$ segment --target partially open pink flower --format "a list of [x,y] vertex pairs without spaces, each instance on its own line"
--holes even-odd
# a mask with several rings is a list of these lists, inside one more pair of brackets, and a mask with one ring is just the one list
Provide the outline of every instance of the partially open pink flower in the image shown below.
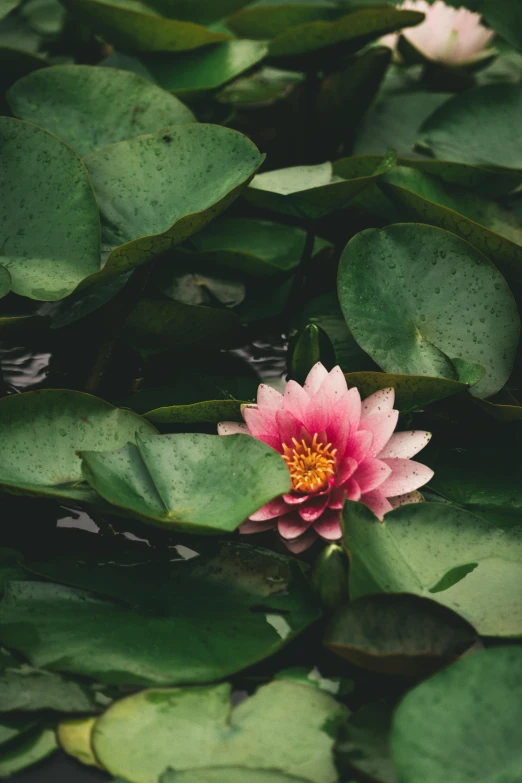
[[[440,0],[430,4],[424,0],[406,0],[400,5],[401,9],[417,11],[425,13],[425,20],[418,25],[402,30],[400,34],[428,59],[449,65],[471,64],[494,53],[493,49],[485,49],[494,35],[494,31],[488,29],[481,24],[481,16],[464,8],[455,8],[448,6]],[[399,39],[399,34],[391,34],[381,38],[381,43],[395,50]]]
[[422,496],[416,490],[431,479],[434,471],[410,459],[428,443],[431,434],[423,431],[394,432],[398,419],[398,411],[394,410],[394,390],[390,388],[375,392],[362,403],[357,388],[348,389],[345,377],[338,366],[329,373],[319,362],[310,371],[303,387],[294,381],[289,381],[283,395],[263,383],[258,390],[257,405],[243,406],[244,423],[224,422],[217,426],[220,435],[249,434],[267,444],[280,453],[287,464],[292,480],[292,491],[272,501],[251,516],[239,529],[244,533],[260,532],[276,527],[290,550],[297,553],[309,547],[318,536],[333,542],[341,537],[340,517],[345,498],[365,503],[382,521],[385,513],[401,504],[422,501]]

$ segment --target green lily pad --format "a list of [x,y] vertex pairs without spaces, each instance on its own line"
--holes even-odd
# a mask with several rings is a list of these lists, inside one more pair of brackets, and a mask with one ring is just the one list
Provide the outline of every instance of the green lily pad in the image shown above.
[[472,627],[457,614],[429,599],[415,595],[379,593],[360,597],[339,609],[328,627],[324,641],[327,648],[341,657],[359,666],[382,673],[412,677],[424,677],[455,660],[476,641],[477,636]]
[[181,243],[216,217],[234,201],[264,159],[253,143],[240,133],[220,126],[193,124],[166,128],[158,132],[115,144],[98,151],[85,159],[100,210],[102,223],[102,245],[110,254],[101,276],[117,273],[145,262]]
[[181,302],[156,299],[144,299],[139,301],[126,323],[125,335],[130,344],[142,355],[147,356],[167,351],[182,353],[204,347],[223,347],[227,343],[233,342],[239,335],[241,323],[237,315],[228,309],[187,304]]
[[423,121],[428,117],[443,103],[452,97],[452,93],[428,92],[416,91],[390,96],[376,101],[374,105],[366,114],[357,132],[357,137],[354,147],[354,154],[360,155],[369,154],[385,155],[391,147],[398,155],[408,158],[417,156],[413,151],[417,133]]
[[66,13],[64,8],[58,0],[29,0],[29,2],[24,3],[21,9],[21,14],[25,18],[32,29],[41,35],[50,38],[58,36],[62,30],[64,25]]
[[392,387],[395,391],[395,407],[403,414],[423,407],[438,400],[466,391],[469,387],[464,383],[454,380],[434,377],[375,372],[354,372],[344,374],[349,387],[357,387],[364,398],[378,390]]
[[0,777],[7,777],[39,762],[51,755],[58,747],[55,733],[53,729],[45,727],[34,731],[22,734],[19,740],[11,743],[3,751],[0,758]]
[[515,3],[510,0],[483,0],[480,6],[480,11],[490,26],[520,51],[522,48],[522,10],[519,4]]
[[0,20],[6,16],[20,4],[20,0],[0,0]]
[[[291,271],[298,266],[306,244],[306,232],[299,228],[269,221],[250,218],[231,218],[226,216],[211,223],[177,250],[192,259],[202,261],[223,270],[227,270],[253,277],[266,277]],[[316,242],[314,249],[315,254],[330,244],[319,238]]]
[[150,411],[144,414],[144,418],[155,424],[170,424],[202,422],[216,424],[222,421],[242,421],[241,406],[248,403],[236,400],[209,400],[190,404],[165,406]]
[[240,400],[254,402],[259,382],[258,378],[254,375],[245,376],[221,375],[206,375],[202,373],[192,373],[188,372],[179,376],[169,385],[140,390],[122,401],[124,406],[130,408],[141,415],[148,415],[151,411],[172,406],[182,406],[213,401],[221,402],[228,401],[236,402]]
[[418,148],[439,159],[515,169],[522,169],[522,145],[512,130],[522,109],[522,85],[499,84],[478,87],[459,94],[439,108],[425,121],[420,130],[417,139]]
[[70,498],[82,500],[91,499],[93,494],[82,482],[81,463],[77,451],[120,447],[135,439],[136,433],[147,434],[157,432],[153,426],[132,412],[117,409],[104,401],[80,392],[65,390],[44,390],[10,396],[0,400],[0,426],[3,433],[0,444],[0,485],[12,493]]
[[484,411],[498,420],[504,422],[517,421],[522,420],[522,406],[518,405],[498,404],[483,400],[477,400],[476,402]]
[[193,98],[199,94],[214,90],[226,84],[261,61],[268,54],[268,47],[264,42],[245,40],[234,40],[224,42],[183,54],[171,54],[142,56],[141,61],[161,87],[182,97],[186,96]]
[[36,726],[39,722],[37,718],[33,716],[16,715],[12,716],[6,715],[2,715],[0,719],[0,746],[15,740],[28,732]]
[[393,161],[385,162],[371,173],[361,175],[357,172],[348,171],[346,160],[333,164],[329,162],[311,166],[298,166],[266,172],[255,176],[245,194],[246,199],[256,206],[300,218],[318,219],[347,206],[354,197],[374,182],[383,172],[391,167]]
[[86,556],[83,552],[53,561],[30,564],[36,573],[59,580],[63,584],[22,582],[12,582],[0,609],[2,620],[1,638],[34,662],[47,668],[95,678],[110,684],[144,685],[195,684],[224,678],[275,653],[320,616],[320,609],[308,583],[297,563],[291,559],[245,545],[221,544],[199,557],[149,560],[141,552],[126,559]]
[[466,240],[495,263],[504,274],[518,281],[522,281],[522,227],[513,214],[496,203],[468,190],[449,185],[423,172],[404,167],[397,167],[382,178],[378,185],[393,203],[406,208],[413,220],[417,220],[449,230]]
[[[522,716],[522,691],[520,675],[522,664],[522,650],[518,647],[501,647],[477,652],[427,680],[405,696],[394,715],[391,740],[392,754],[402,783],[438,783],[442,780],[450,780],[454,783],[517,783],[522,774],[522,751],[520,743],[520,723]],[[463,754],[463,747],[472,751]]]
[[417,24],[423,20],[423,15],[413,11],[404,11],[385,5],[357,9],[348,14],[343,14],[343,9],[336,6],[297,4],[277,6],[266,5],[244,9],[228,19],[228,24],[238,36],[266,39],[270,37],[270,54],[274,57],[288,57],[305,54],[341,44],[351,44],[353,49],[359,49],[367,43],[387,33]]
[[69,755],[75,758],[84,765],[103,769],[94,756],[91,742],[93,729],[96,721],[96,717],[83,717],[60,722],[57,728],[57,738],[61,748]]
[[[74,16],[109,42],[124,50],[128,49],[142,52],[163,51],[186,51],[227,39],[229,36],[219,32],[214,32],[203,26],[190,21],[181,21],[161,15],[152,6],[138,0],[113,0],[109,2],[102,0],[64,0],[64,5]],[[167,3],[165,10],[169,11]]]
[[11,276],[9,270],[5,267],[0,265],[0,298],[1,298],[9,293],[11,286]]
[[407,592],[434,600],[451,609],[470,623],[483,636],[522,637],[522,609],[519,598],[522,587],[522,533],[515,527],[499,528],[470,512],[445,503],[423,503],[402,506],[386,515],[385,522],[381,524],[367,507],[347,501],[344,512],[345,543],[351,553],[351,598],[377,592]]
[[2,244],[0,262],[10,271],[13,292],[38,300],[55,301],[71,293],[82,280],[100,268],[99,216],[97,206],[87,172],[77,154],[56,137],[33,125],[6,117],[0,117],[0,126],[2,182],[11,195],[2,202],[0,221],[9,228]]
[[370,229],[357,234],[347,245],[341,258],[338,280],[339,299],[348,325],[357,341],[384,371],[458,379],[458,372],[452,360],[457,359],[482,365],[486,371],[485,377],[473,386],[471,393],[480,398],[490,396],[503,387],[511,372],[520,334],[520,322],[513,297],[503,277],[488,259],[465,241],[441,229],[421,224],[394,224],[382,230]]
[[435,475],[430,485],[445,498],[495,523],[495,515],[505,515],[507,520],[511,516],[515,524],[520,524],[522,520],[522,499],[520,495],[520,469],[517,449],[510,448],[499,439],[495,443],[490,437],[487,444],[480,446],[475,445],[466,448],[434,450],[430,457],[430,465],[435,471]]
[[160,783],[222,783],[226,781],[230,783],[245,783],[246,779],[250,783],[306,783],[305,778],[298,778],[274,771],[246,769],[245,767],[219,767],[221,768],[196,769],[182,772],[168,771],[160,778]]
[[19,666],[15,668],[7,668],[0,676],[0,702],[3,712],[22,711],[52,710],[63,713],[86,712],[93,712],[96,708],[93,692],[83,685],[67,679],[55,673],[36,669],[26,666]]
[[206,25],[216,22],[233,13],[247,4],[250,0],[159,0],[156,4],[160,10],[164,8],[166,14],[175,19],[197,22],[201,24]]
[[238,79],[224,88],[215,98],[221,103],[233,105],[269,103],[283,98],[298,84],[304,80],[304,74],[300,72],[284,70],[271,67],[264,67],[254,73]]
[[393,709],[391,705],[382,702],[368,704],[360,708],[343,725],[340,732],[340,736],[336,745],[335,753],[338,769],[345,775],[360,773],[379,783],[398,783],[397,774],[391,756],[390,737]]
[[192,112],[177,99],[139,76],[127,71],[92,66],[72,65],[62,65],[33,72],[15,84],[8,93],[8,100],[14,114],[18,117],[41,127],[62,139],[83,157],[104,146],[158,130],[168,126],[196,122]]
[[241,766],[250,769],[275,769],[315,783],[333,783],[338,778],[331,757],[336,725],[346,714],[346,710],[330,696],[315,687],[283,680],[277,680],[258,689],[255,695],[231,711],[230,704],[231,686],[227,683],[204,688],[154,690],[144,691],[114,704],[96,724],[93,735],[94,750],[102,763],[112,774],[121,776],[134,783],[156,783],[157,776],[173,765],[179,771],[223,765]]
[[84,476],[95,490],[106,500],[143,520],[177,530],[210,534],[235,530],[243,521],[269,501],[290,490],[290,478],[286,464],[277,452],[258,440],[246,435],[223,437],[201,434],[176,434],[139,438],[138,445],[129,444],[119,451],[100,453],[89,451],[82,451]]

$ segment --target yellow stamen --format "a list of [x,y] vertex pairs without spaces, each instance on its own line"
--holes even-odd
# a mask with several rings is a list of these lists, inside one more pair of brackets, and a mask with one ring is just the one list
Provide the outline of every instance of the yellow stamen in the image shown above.
[[326,487],[329,480],[335,471],[335,456],[338,450],[331,448],[331,442],[324,445],[317,441],[319,435],[315,433],[309,446],[303,438],[300,442],[292,438],[293,448],[283,444],[283,458],[286,462],[290,472],[293,490],[309,493],[316,492]]

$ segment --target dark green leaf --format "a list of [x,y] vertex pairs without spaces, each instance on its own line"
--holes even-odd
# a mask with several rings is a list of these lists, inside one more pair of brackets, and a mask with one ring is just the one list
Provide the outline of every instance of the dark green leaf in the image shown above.
[[421,408],[440,399],[466,391],[469,386],[459,381],[434,377],[374,372],[353,372],[345,374],[349,387],[357,387],[364,398],[378,390],[392,387],[395,391],[395,406],[402,414]]
[[408,594],[382,594],[362,596],[338,610],[327,630],[324,642],[329,649],[352,663],[381,673],[423,677],[452,662],[476,641],[476,633],[468,623],[452,611],[430,599]]
[[0,220],[5,226],[0,261],[11,273],[13,292],[35,299],[55,301],[71,293],[82,280],[100,268],[99,218],[95,199],[86,170],[77,154],[56,137],[33,125],[6,117],[0,117],[1,165],[3,188],[9,192],[9,198],[3,199],[0,214]]
[[[347,502],[344,512],[345,528],[345,542],[351,553],[351,598],[375,592],[407,592],[437,601],[460,615],[476,628],[478,634],[509,637],[522,636],[522,608],[518,597],[522,588],[522,531],[514,527],[499,529],[472,513],[444,503],[422,503],[405,505],[388,514],[382,524],[364,505]],[[440,591],[441,579],[456,568],[460,569],[460,580],[445,590]],[[476,564],[472,571],[461,567]]]
[[111,684],[191,684],[218,680],[255,663],[276,652],[321,615],[317,602],[297,563],[285,557],[244,545],[220,544],[210,553],[183,560],[174,549],[168,560],[148,562],[144,555],[117,561],[114,557],[97,559],[80,554],[53,561],[30,564],[34,571],[75,587],[40,582],[35,590],[30,582],[12,582],[6,600],[0,606],[2,625],[0,636],[33,661],[46,667],[92,677]]
[[155,433],[154,427],[132,412],[117,409],[104,401],[80,392],[65,390],[45,390],[10,396],[0,400],[0,425],[2,432],[0,443],[0,484],[11,492],[91,500],[93,493],[82,483],[81,464],[77,451],[113,448],[134,440],[136,433]]
[[231,532],[263,505],[290,489],[290,478],[286,464],[277,452],[258,440],[246,435],[236,435],[225,437],[201,434],[177,434],[139,438],[139,446],[129,444],[119,451],[101,453],[90,451],[82,451],[84,475],[91,485],[105,500],[143,519],[172,529],[203,533]]
[[86,712],[94,712],[96,707],[93,693],[87,687],[54,673],[24,666],[6,669],[0,677],[0,703],[2,712],[23,711],[52,710],[63,713]]
[[54,730],[51,728],[42,728],[32,732],[24,733],[18,741],[9,744],[8,748],[3,750],[0,759],[0,777],[7,777],[28,767],[46,758],[54,752],[58,747]]
[[384,703],[371,703],[360,708],[342,727],[335,751],[338,768],[344,774],[360,773],[379,783],[398,783],[395,767],[391,758],[390,736],[392,717],[392,706]]
[[381,230],[369,229],[355,236],[348,244],[341,258],[338,282],[339,299],[348,325],[358,343],[385,371],[459,379],[453,358],[482,365],[487,373],[471,390],[477,397],[487,397],[501,389],[510,375],[519,340],[520,324],[515,301],[503,277],[488,259],[465,241],[442,229],[420,224],[396,224]]
[[402,783],[439,783],[443,780],[449,780],[453,783],[517,783],[522,777],[522,751],[520,743],[520,723],[522,716],[522,683],[519,675],[522,667],[522,649],[518,647],[505,647],[477,652],[431,678],[406,695],[395,713],[392,728],[392,754]]
[[15,84],[9,92],[8,98],[12,111],[17,117],[33,123],[58,136],[83,157],[102,147],[137,136],[156,131],[168,126],[196,122],[192,112],[177,99],[139,76],[127,71],[90,66],[64,65],[33,72]]

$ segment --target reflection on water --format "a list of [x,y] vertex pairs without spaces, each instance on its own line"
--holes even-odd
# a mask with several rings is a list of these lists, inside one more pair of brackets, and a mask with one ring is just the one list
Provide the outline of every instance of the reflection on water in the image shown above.
[[13,346],[5,346],[0,346],[0,364],[7,393],[14,393],[37,388],[44,384],[49,374],[49,366],[51,358],[51,353],[32,351],[25,347]]
[[281,378],[286,374],[287,346],[287,342],[283,335],[273,341],[256,340],[249,344],[240,348],[229,351],[245,361],[252,367],[262,380],[267,381],[273,381]]

